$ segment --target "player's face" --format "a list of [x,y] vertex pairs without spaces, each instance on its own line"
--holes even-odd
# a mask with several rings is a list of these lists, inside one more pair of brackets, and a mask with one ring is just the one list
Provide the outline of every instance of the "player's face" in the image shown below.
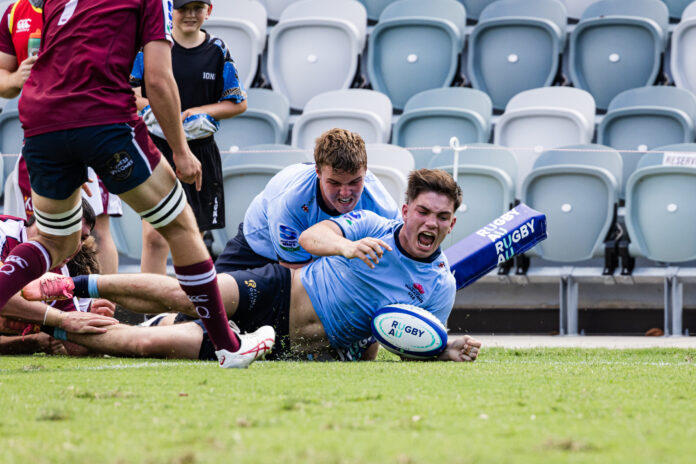
[[172,17],[173,27],[182,33],[195,33],[200,29],[204,21],[209,17],[212,6],[206,4],[201,2],[190,2],[177,9],[173,9]]
[[65,259],[57,266],[55,266],[59,268],[65,265],[77,255],[80,251],[84,243],[89,237],[91,233],[91,229],[83,218],[82,223],[81,235],[79,245],[76,251],[72,255]]
[[329,166],[322,166],[321,169],[317,168],[317,174],[323,199],[327,205],[342,214],[350,212],[354,209],[361,196],[364,185],[364,179],[366,172],[366,167],[354,173],[350,173],[335,171]]
[[434,192],[423,192],[410,202],[402,206],[402,216],[405,224],[399,236],[399,240],[403,248],[412,256],[419,258],[426,258],[432,255],[450,232],[456,221],[454,214],[454,203],[448,196]]

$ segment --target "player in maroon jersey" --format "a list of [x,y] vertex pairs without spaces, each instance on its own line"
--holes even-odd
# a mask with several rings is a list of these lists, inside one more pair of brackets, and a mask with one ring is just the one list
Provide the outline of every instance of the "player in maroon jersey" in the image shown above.
[[[7,259],[22,259],[26,266],[0,270],[0,309],[22,287],[74,252],[79,242],[80,187],[86,180],[86,165],[93,168],[111,192],[117,194],[165,237],[170,245],[176,274],[182,288],[194,304],[214,344],[221,367],[247,367],[255,358],[240,354],[241,340],[228,326],[212,261],[198,232],[195,220],[179,182],[167,163],[159,163],[161,155],[150,140],[144,123],[137,117],[134,97],[127,80],[138,49],[143,48],[145,78],[151,107],[172,150],[177,174],[181,180],[201,186],[201,166],[187,145],[180,117],[180,105],[171,65],[171,0],[51,0],[44,5],[44,28],[39,56],[24,87],[19,106],[26,139],[23,152],[30,174],[34,212],[39,233],[37,240],[17,246]],[[256,343],[252,338],[244,343]]]

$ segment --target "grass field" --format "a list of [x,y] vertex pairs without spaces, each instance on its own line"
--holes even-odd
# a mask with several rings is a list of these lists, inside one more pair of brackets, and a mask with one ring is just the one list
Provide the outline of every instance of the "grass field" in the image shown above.
[[399,362],[383,350],[377,363],[317,363],[259,362],[246,371],[222,371],[214,363],[121,359],[76,359],[40,356],[0,358],[0,460],[3,464],[52,462],[71,463],[511,463],[571,462],[688,463],[696,461],[696,350],[671,349],[622,351],[610,350],[548,349],[525,350],[489,349],[473,364]]

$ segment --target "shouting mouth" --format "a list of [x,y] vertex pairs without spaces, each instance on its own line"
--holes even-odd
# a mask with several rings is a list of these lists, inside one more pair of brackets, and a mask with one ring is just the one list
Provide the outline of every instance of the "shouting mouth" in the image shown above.
[[429,232],[420,232],[418,235],[418,243],[419,247],[426,249],[430,249],[433,245],[436,237],[433,233]]

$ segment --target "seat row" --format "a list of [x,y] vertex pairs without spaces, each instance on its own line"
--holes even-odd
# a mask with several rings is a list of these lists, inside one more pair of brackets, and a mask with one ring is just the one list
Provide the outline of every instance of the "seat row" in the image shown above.
[[[553,84],[558,79],[566,47],[569,76],[574,86],[589,91],[594,97],[598,108],[606,109],[612,98],[623,90],[653,84],[661,74],[662,58],[668,44],[669,9],[661,0],[601,0],[587,4],[578,23],[568,34],[566,5],[559,0],[498,0],[487,3],[470,33],[466,49],[468,10],[455,0],[400,0],[388,3],[381,11],[379,21],[366,39],[366,9],[357,0],[302,0],[289,3],[268,36],[266,53],[266,25],[263,5],[252,0],[238,0],[217,8],[205,27],[228,43],[246,88],[253,86],[265,60],[265,71],[271,86],[288,97],[292,108],[301,110],[310,98],[318,93],[353,86],[357,75],[365,74],[372,88],[388,95],[396,109],[401,109],[411,96],[426,89],[449,86],[461,75],[464,67],[472,86],[490,94],[495,109],[503,109],[512,96],[524,90]],[[696,7],[696,2],[685,9],[672,37],[670,66],[676,85],[692,90],[696,89],[696,72],[690,64],[696,45],[691,32],[696,24]]]

